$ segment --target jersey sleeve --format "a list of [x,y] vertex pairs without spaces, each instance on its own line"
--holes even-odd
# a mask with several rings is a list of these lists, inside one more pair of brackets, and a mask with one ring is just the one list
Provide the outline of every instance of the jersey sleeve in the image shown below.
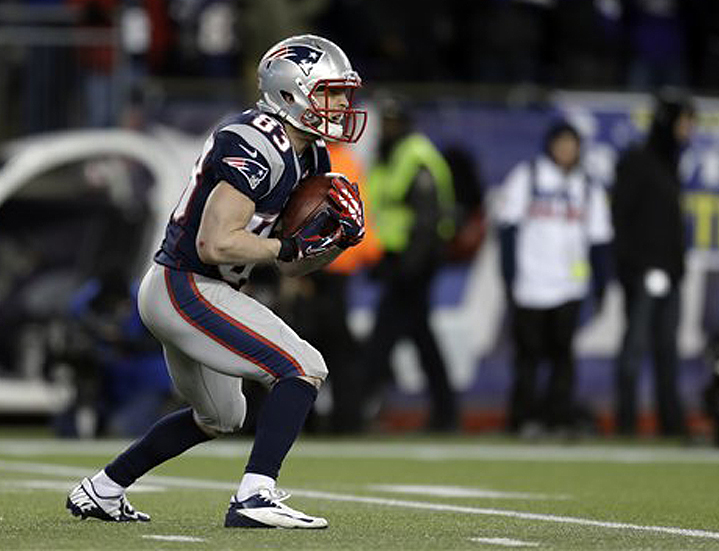
[[233,132],[219,130],[216,135],[213,149],[209,157],[208,162],[217,182],[224,180],[252,200],[256,202],[269,191],[271,183],[271,166],[267,158],[266,144],[260,141],[241,136]]
[[511,170],[500,188],[496,211],[496,218],[499,223],[503,225],[518,225],[524,218],[529,205],[530,195],[530,169],[528,163],[522,163]]

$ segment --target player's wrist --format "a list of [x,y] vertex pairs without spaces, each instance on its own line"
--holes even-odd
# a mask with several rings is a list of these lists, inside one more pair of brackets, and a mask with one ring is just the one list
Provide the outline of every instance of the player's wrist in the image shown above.
[[298,247],[295,238],[278,238],[280,245],[277,255],[277,259],[284,262],[289,262],[295,259],[297,255],[298,251]]

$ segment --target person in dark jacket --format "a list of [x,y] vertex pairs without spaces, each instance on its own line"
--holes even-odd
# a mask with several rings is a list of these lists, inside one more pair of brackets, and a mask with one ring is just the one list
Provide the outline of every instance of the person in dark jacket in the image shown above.
[[404,101],[394,97],[382,97],[379,103],[382,119],[378,158],[368,174],[368,211],[374,222],[385,255],[372,273],[384,288],[376,312],[376,320],[370,337],[366,340],[364,397],[367,403],[372,403],[383,388],[391,373],[390,360],[392,349],[402,338],[409,337],[417,347],[421,367],[426,377],[428,394],[431,400],[431,410],[426,426],[428,430],[446,432],[456,430],[460,424],[457,399],[451,385],[445,361],[430,324],[430,293],[432,281],[441,263],[447,240],[453,236],[454,189],[451,169],[442,155],[424,134],[414,131],[409,110]]
[[677,386],[677,336],[680,308],[680,285],[684,272],[684,234],[681,207],[681,184],[677,173],[681,150],[689,141],[694,119],[694,109],[689,99],[681,97],[659,97],[657,102],[649,134],[645,142],[624,152],[618,162],[612,201],[612,214],[615,231],[615,255],[617,275],[624,291],[626,327],[616,367],[617,400],[616,423],[619,434],[635,434],[637,422],[636,383],[642,361],[647,351],[652,350],[654,368],[656,401],[660,431],[665,435],[678,435],[685,432],[685,422]]

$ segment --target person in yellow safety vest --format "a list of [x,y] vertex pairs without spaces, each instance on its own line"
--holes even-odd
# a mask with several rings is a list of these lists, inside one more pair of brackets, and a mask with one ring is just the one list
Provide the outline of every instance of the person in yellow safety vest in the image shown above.
[[427,170],[432,178],[438,206],[436,233],[444,240],[448,240],[454,235],[454,192],[451,170],[444,158],[427,137],[418,133],[411,133],[399,141],[390,154],[386,162],[379,163],[371,169],[369,180],[369,198],[381,245],[386,251],[400,253],[407,249],[417,214],[407,199],[418,175],[423,170]]
[[378,160],[369,173],[366,203],[369,216],[373,222],[385,253],[373,274],[383,285],[383,292],[376,311],[375,325],[365,347],[365,408],[370,410],[391,373],[389,360],[393,347],[400,338],[409,337],[418,349],[421,367],[426,377],[432,407],[426,427],[430,430],[449,431],[458,429],[458,411],[455,396],[449,382],[446,366],[429,323],[431,282],[440,264],[447,240],[451,238],[454,230],[453,216],[454,196],[451,171],[447,163],[427,137],[412,130],[409,114],[403,104],[394,98],[385,98],[380,102],[381,130]]

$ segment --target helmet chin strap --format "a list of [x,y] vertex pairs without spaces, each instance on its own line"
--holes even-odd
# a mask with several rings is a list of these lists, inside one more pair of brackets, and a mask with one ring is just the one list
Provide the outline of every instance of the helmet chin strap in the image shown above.
[[303,127],[299,128],[323,138],[327,138],[331,140],[339,140],[344,135],[344,128],[342,124],[334,123],[325,116],[316,113],[309,109],[306,109],[301,119]]
[[331,122],[327,125],[328,129],[327,133],[329,137],[338,139],[342,137],[344,133],[344,127],[340,124]]

